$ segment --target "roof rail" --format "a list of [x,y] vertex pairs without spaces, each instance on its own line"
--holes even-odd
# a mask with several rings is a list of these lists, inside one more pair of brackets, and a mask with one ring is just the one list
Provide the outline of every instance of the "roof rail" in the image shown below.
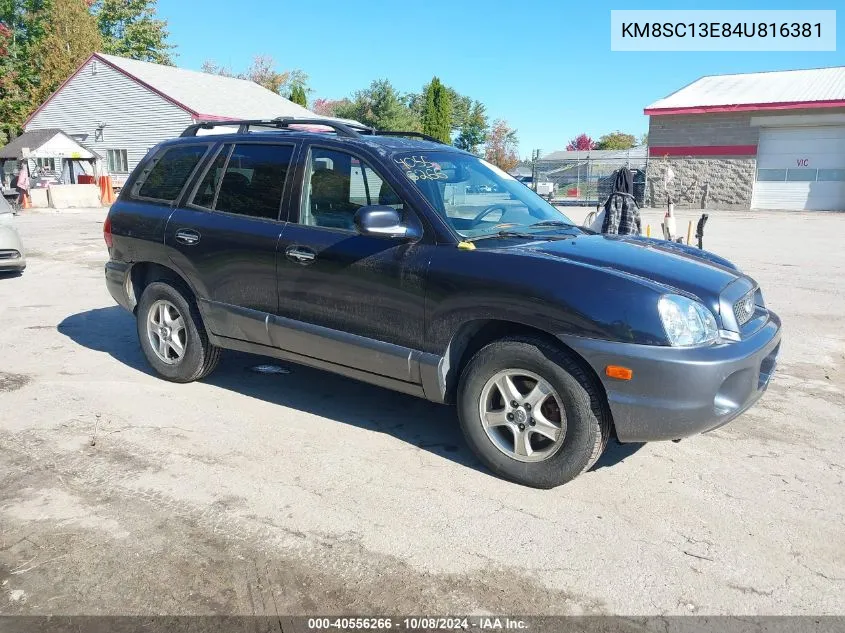
[[362,131],[363,134],[367,134],[383,136],[408,137],[417,138],[440,144],[446,144],[441,140],[423,133],[410,131],[397,131],[377,130],[372,128],[368,128]]
[[[195,137],[200,129],[210,129],[223,126],[238,126],[238,133],[244,134],[249,132],[250,127],[273,127],[281,130],[289,129],[291,125],[317,125],[332,128],[338,136],[342,136],[350,138],[360,138],[360,133],[356,130],[357,126],[326,119],[314,118],[278,117],[274,119],[231,120],[215,121],[201,121],[187,127],[180,136],[185,137]],[[357,129],[365,133],[371,133],[370,128],[361,127]]]

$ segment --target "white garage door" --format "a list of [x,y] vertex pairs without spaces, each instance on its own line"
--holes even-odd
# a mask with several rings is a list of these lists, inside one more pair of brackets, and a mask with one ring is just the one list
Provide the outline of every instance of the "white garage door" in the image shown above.
[[759,209],[830,210],[845,210],[845,126],[821,126],[817,127],[778,128],[761,128],[758,148],[756,181],[753,188],[752,208]]

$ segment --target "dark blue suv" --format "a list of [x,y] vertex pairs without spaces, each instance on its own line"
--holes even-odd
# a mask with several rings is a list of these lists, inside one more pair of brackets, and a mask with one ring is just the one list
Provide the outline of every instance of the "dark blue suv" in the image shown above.
[[153,368],[168,381],[187,382],[203,378],[215,368],[222,349],[234,349],[298,362],[441,403],[455,403],[466,439],[482,461],[501,476],[535,487],[552,487],[569,481],[593,465],[613,433],[622,442],[676,439],[716,428],[740,414],[762,395],[773,372],[780,342],[780,320],[765,307],[759,286],[729,262],[704,251],[660,240],[591,234],[506,173],[471,154],[414,133],[383,132],[326,120],[279,119],[195,124],[180,137],[153,148],[129,178],[103,227],[110,257],[105,270],[108,288],[117,302],[136,315],[140,345]]

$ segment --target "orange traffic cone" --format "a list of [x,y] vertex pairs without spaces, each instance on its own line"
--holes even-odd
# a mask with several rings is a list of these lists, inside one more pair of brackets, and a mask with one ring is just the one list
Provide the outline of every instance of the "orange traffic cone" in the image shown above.
[[110,204],[114,203],[116,201],[116,197],[114,193],[114,189],[112,181],[111,176],[107,176],[106,182],[107,190],[107,197]]
[[31,205],[30,198],[28,193],[24,193],[23,196],[21,206],[22,209],[30,209]]

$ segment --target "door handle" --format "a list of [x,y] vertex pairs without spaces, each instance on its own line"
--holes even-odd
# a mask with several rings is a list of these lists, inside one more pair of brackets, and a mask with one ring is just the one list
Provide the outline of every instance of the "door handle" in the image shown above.
[[286,257],[290,260],[302,264],[307,264],[313,262],[316,257],[316,253],[306,248],[296,246],[292,246],[285,249]]
[[194,230],[186,229],[178,229],[175,234],[175,240],[180,243],[186,245],[196,245],[200,240],[200,234]]

